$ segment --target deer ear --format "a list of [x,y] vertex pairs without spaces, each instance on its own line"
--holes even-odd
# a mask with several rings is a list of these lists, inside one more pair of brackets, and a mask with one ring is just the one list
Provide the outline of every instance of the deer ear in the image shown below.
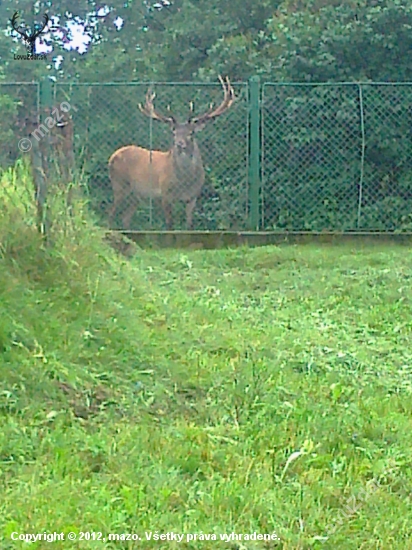
[[195,122],[193,123],[192,124],[193,130],[194,132],[198,132],[202,130],[203,130],[207,123],[208,122]]

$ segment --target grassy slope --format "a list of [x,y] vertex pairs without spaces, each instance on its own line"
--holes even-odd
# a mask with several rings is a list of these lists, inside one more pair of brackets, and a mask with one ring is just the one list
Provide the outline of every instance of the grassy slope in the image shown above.
[[[0,498],[1,549],[27,547],[10,540],[10,532],[81,531],[138,533],[145,539],[144,531],[203,533],[278,533],[281,543],[169,542],[141,542],[139,548],[322,548],[369,549],[410,548],[411,498],[412,399],[410,333],[412,259],[407,248],[277,247],[206,252],[140,251],[131,262],[121,260],[101,243],[101,234],[85,221],[48,251],[43,250],[33,228],[22,224],[18,209],[9,203],[0,225],[0,485],[5,488]],[[54,548],[137,548],[137,543],[81,542],[54,543]],[[341,517],[342,525],[324,542],[318,541]],[[49,548],[50,544],[41,541],[30,548]],[[357,511],[343,513],[348,505]]]

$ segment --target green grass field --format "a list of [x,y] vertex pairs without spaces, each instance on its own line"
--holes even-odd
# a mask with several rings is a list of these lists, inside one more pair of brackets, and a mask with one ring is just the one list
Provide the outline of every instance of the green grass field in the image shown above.
[[[9,178],[0,198],[2,217],[0,224],[0,487],[0,548],[117,549],[121,548],[192,549],[403,549],[412,548],[411,470],[412,428],[411,302],[412,258],[408,247],[319,246],[313,245],[206,251],[139,250],[131,261],[123,258],[102,242],[102,234],[85,216],[76,219],[76,226],[60,232],[53,247],[44,249],[33,225],[31,207]],[[77,541],[37,541],[30,545],[11,538],[24,533],[77,533]],[[233,534],[276,534],[279,540],[234,540]],[[141,540],[108,541],[109,533],[139,535]],[[155,534],[184,534],[183,541],[154,539]],[[231,540],[219,540],[225,533]]]

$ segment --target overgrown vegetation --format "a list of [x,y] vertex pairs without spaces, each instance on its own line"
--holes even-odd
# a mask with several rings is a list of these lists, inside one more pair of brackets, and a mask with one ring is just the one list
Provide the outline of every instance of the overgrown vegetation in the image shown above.
[[[408,549],[411,517],[410,418],[412,411],[410,289],[412,260],[403,247],[315,246],[205,251],[139,250],[131,260],[123,259],[104,243],[103,234],[78,207],[74,221],[67,220],[63,211],[54,229],[54,246],[45,248],[35,228],[30,179],[22,169],[4,174],[0,191],[0,369],[0,474],[2,490],[0,505],[1,549],[27,547],[10,539],[11,533],[71,532],[136,533],[142,537],[141,548],[224,548],[241,549],[285,548]],[[281,542],[146,542],[145,531],[185,533],[277,533]],[[85,541],[54,543],[57,548],[136,548],[136,542]],[[322,539],[342,519],[341,526],[322,543]],[[49,547],[44,541],[31,544],[32,549]]]

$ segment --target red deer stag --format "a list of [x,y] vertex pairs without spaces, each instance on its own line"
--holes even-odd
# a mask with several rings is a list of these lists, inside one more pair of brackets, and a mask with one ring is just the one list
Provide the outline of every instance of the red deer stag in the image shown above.
[[141,112],[151,118],[168,124],[172,128],[174,142],[172,147],[168,152],[152,151],[133,145],[122,147],[113,154],[109,161],[109,172],[114,195],[114,201],[110,211],[110,222],[112,226],[119,207],[129,201],[122,213],[123,229],[129,229],[132,219],[137,207],[137,201],[142,198],[161,198],[167,229],[172,230],[172,205],[177,201],[184,201],[186,205],[186,216],[187,228],[191,230],[193,213],[197,199],[203,187],[205,176],[201,154],[194,134],[203,129],[206,123],[223,114],[235,101],[234,91],[228,78],[224,80],[219,76],[224,92],[223,102],[216,109],[211,105],[209,111],[197,117],[192,116],[185,122],[179,123],[173,115],[165,116],[155,111],[153,104],[155,93],[148,89],[145,106],[139,105]]

